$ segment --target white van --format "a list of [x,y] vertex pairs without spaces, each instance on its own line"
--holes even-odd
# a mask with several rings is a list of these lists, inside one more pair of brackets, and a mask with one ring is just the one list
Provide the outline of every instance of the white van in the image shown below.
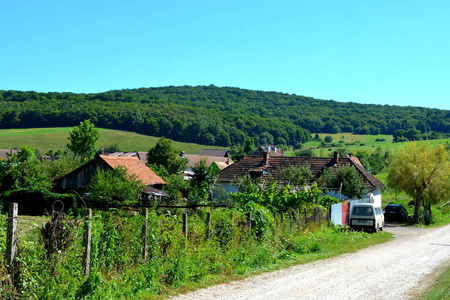
[[357,230],[365,230],[369,229],[374,232],[382,231],[384,226],[384,216],[381,207],[377,206],[372,203],[358,203],[354,204],[351,210],[349,220],[350,227]]

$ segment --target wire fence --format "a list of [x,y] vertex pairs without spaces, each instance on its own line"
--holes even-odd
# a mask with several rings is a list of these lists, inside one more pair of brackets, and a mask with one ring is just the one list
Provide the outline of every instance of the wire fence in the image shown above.
[[[196,246],[209,241],[219,247],[230,247],[242,241],[242,236],[266,234],[262,230],[274,230],[281,227],[291,229],[312,225],[316,226],[328,221],[328,213],[319,207],[312,209],[300,208],[277,214],[271,224],[265,224],[264,218],[256,212],[243,213],[231,208],[191,207],[150,209],[145,207],[139,211],[98,211],[86,210],[86,216],[77,218],[69,216],[60,211],[53,211],[47,222],[25,233],[21,231],[20,216],[17,215],[17,204],[10,204],[10,212],[0,225],[0,232],[3,236],[0,251],[5,260],[0,271],[1,278],[0,291],[12,299],[20,290],[37,291],[44,295],[50,284],[49,279],[54,283],[70,279],[68,285],[80,286],[80,280],[99,274],[106,278],[111,278],[128,275],[131,271],[154,266],[146,272],[157,272],[158,268],[166,268],[164,278],[158,280],[172,285],[177,278],[177,266],[177,258],[182,251],[198,251]],[[84,291],[78,287],[77,292],[82,295]]]

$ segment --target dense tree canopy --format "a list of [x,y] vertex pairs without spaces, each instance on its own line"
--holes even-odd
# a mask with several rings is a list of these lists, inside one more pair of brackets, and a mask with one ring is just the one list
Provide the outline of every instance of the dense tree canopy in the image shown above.
[[414,219],[415,223],[419,223],[419,214],[421,206],[423,205],[427,213],[431,215],[431,205],[446,200],[450,195],[450,159],[449,152],[443,144],[435,147],[430,147],[426,142],[421,143],[411,143],[404,147],[393,153],[389,167],[390,171],[388,179],[389,186],[399,191],[403,191],[415,200]]
[[373,105],[365,105],[354,103],[343,103],[331,100],[321,100],[308,97],[272,92],[255,91],[229,87],[201,86],[169,86],[169,87],[116,90],[102,93],[88,94],[62,93],[46,93],[10,91],[0,91],[0,128],[19,128],[73,126],[86,119],[90,119],[98,127],[131,131],[154,136],[162,136],[179,141],[223,146],[242,145],[247,137],[255,138],[255,145],[271,142],[281,145],[296,145],[310,140],[310,132],[334,133],[341,132],[351,132],[367,134],[392,134],[399,129],[407,131],[414,129],[433,138],[432,132],[441,133],[450,133],[450,111],[415,107],[408,107]]

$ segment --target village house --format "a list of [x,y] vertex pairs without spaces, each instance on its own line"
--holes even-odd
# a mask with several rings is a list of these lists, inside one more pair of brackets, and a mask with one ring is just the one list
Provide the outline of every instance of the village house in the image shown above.
[[185,154],[183,150],[180,154],[180,157],[188,159],[186,170],[184,172],[184,178],[187,180],[191,179],[193,173],[192,168],[199,164],[201,160],[204,160],[206,166],[211,168],[217,172],[217,173],[230,165],[234,163],[227,155],[226,150],[218,149],[211,149],[215,151],[202,150],[202,153],[217,154],[220,156],[214,156],[216,155],[209,156],[201,154],[202,155],[197,155]]
[[63,190],[81,190],[88,185],[95,175],[98,169],[106,170],[110,170],[119,166],[124,166],[130,175],[135,175],[137,179],[141,181],[146,186],[143,191],[143,194],[151,198],[159,199],[168,195],[160,189],[167,183],[155,173],[140,160],[136,155],[126,156],[118,156],[98,155],[97,157],[64,176],[58,180],[58,187]]
[[[338,152],[335,152],[333,157],[288,157],[284,156],[283,152],[271,146],[266,146],[258,149],[250,155],[231,165],[226,168],[219,173],[219,181],[227,193],[234,192],[238,192],[237,187],[233,185],[237,179],[241,178],[248,174],[254,179],[259,179],[263,181],[277,182],[280,185],[286,185],[287,181],[283,176],[283,170],[291,166],[298,167],[310,167],[314,179],[308,184],[313,184],[322,174],[326,168],[339,168],[345,165],[350,165],[356,169],[366,186],[366,196],[370,202],[381,204],[382,189],[387,186],[383,183],[365,169],[357,157],[352,156],[340,157]],[[339,190],[328,191],[328,195],[343,200],[349,198],[341,194]]]

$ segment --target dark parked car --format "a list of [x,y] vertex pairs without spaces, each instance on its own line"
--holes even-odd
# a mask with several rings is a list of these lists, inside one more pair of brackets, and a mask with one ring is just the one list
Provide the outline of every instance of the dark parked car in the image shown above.
[[404,206],[400,204],[388,204],[385,208],[384,212],[385,220],[386,221],[392,221],[403,222],[407,221],[408,213]]

